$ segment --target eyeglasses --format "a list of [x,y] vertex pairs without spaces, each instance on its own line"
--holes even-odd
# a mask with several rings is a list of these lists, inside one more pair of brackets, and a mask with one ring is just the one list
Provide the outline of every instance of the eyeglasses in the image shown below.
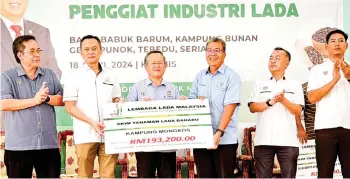
[[208,49],[206,50],[206,54],[210,54],[215,53],[216,54],[224,51],[222,50],[217,48],[215,49]]
[[40,49],[36,50],[24,51],[22,52],[24,53],[28,53],[33,56],[37,53],[37,54],[41,55],[43,51],[42,49]]

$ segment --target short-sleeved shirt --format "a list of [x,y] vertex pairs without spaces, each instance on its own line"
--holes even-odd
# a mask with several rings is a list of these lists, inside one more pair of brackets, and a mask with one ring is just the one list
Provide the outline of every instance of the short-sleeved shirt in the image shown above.
[[[282,146],[297,147],[300,145],[297,136],[297,129],[295,115],[290,112],[282,103],[277,103],[262,112],[257,112],[257,118],[256,133],[254,141],[255,146],[263,145],[274,146]],[[297,104],[304,106],[304,99],[302,85],[298,81],[289,79],[284,77],[277,81],[273,78],[268,79],[263,81],[257,81],[254,86],[253,91],[249,99],[248,98],[248,103],[262,103],[267,101],[272,98],[276,95],[284,90],[284,97],[292,103]]]
[[236,144],[238,139],[237,127],[238,119],[238,112],[239,106],[241,102],[241,87],[242,85],[240,77],[237,73],[230,68],[223,64],[220,67],[214,75],[209,72],[209,68],[204,70],[200,71],[193,82],[192,87],[189,93],[189,99],[194,99],[202,96],[203,97],[209,100],[209,104],[210,108],[213,133],[218,129],[224,109],[226,105],[234,104],[238,104],[234,112],[228,125],[225,130],[225,134],[221,137],[220,144]]
[[[56,121],[56,116],[54,107],[46,103],[40,103],[42,104],[27,108],[15,111],[5,111],[4,114],[6,122],[5,127],[5,150],[30,150],[47,149],[58,148]],[[39,91],[43,83],[46,82],[46,85],[49,89],[49,95],[62,95],[63,91],[59,81],[52,70],[45,68],[38,67],[35,74],[35,78],[32,80],[28,77],[21,66],[17,66],[2,73],[1,78],[1,99],[27,99],[34,98],[35,94]]]
[[[320,101],[316,102],[315,126],[315,130],[342,127],[350,130],[350,85],[348,81],[344,76],[343,72],[340,69],[340,74],[341,76],[339,80],[336,84]],[[329,83],[333,79],[333,75],[334,63],[329,59],[325,59],[324,63],[314,66],[310,71],[308,82],[307,92],[318,89]]]
[[[103,120],[104,114],[103,110],[106,104],[114,102],[112,98],[121,97],[121,89],[116,74],[111,69],[107,68],[102,68],[100,64],[100,73],[97,75],[90,67],[86,66],[73,72],[69,77],[64,87],[65,93],[64,91],[63,101],[76,101],[75,105],[87,116],[93,120],[100,122],[104,121]],[[95,142],[104,143],[104,138],[99,135],[93,128],[91,125],[73,117],[74,140],[75,144],[78,144]]]
[[170,83],[163,79],[159,87],[154,86],[152,82],[149,78],[147,78],[136,83],[132,86],[130,91],[129,92],[127,97],[127,101],[142,101],[145,97],[149,97],[152,100],[167,100],[178,99],[180,95],[178,89],[176,88],[174,84]]
[[[180,95],[178,90],[174,84],[168,82],[163,79],[160,85],[159,86],[155,86],[149,78],[147,78],[136,83],[132,86],[130,91],[129,92],[127,97],[127,101],[141,101],[146,97],[151,99],[152,100],[174,100],[178,99]],[[161,152],[167,153],[168,152],[173,152],[177,150],[162,150]]]

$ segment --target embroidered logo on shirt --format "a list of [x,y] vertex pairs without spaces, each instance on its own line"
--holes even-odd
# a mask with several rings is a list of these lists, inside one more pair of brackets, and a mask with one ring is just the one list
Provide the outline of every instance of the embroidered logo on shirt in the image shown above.
[[170,90],[168,90],[167,93],[167,97],[172,97],[172,94]]
[[18,81],[18,84],[22,84],[22,82],[20,78]]
[[221,88],[224,84],[224,82],[220,82],[219,85]]
[[328,74],[328,71],[323,71],[323,74],[326,75]]

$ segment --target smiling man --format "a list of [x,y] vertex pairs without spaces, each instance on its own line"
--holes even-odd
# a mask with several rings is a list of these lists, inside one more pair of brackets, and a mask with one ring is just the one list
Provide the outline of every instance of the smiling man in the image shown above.
[[78,161],[79,170],[78,174],[79,178],[93,178],[94,161],[97,154],[98,155],[100,178],[115,178],[115,170],[118,154],[105,154],[105,148],[103,134],[104,129],[103,120],[103,108],[106,104],[114,102],[115,103],[119,102],[121,95],[120,86],[117,77],[110,68],[102,67],[99,61],[102,54],[102,48],[100,39],[96,36],[88,35],[82,38],[80,43],[81,51],[81,55],[86,64],[83,68],[79,69],[72,74],[64,87],[65,90],[63,99],[67,112],[74,117],[73,118],[74,139]]
[[[164,74],[167,66],[167,62],[164,55],[161,51],[151,51],[147,53],[144,59],[145,68],[148,74],[148,78],[145,79],[138,82],[133,85],[127,97],[127,101],[139,101],[162,100],[174,100],[178,99],[182,100],[187,98],[184,96],[180,96],[179,92],[175,85],[163,79]],[[138,178],[155,178],[155,173],[157,170],[157,178],[175,178],[176,170],[176,150],[170,150],[168,151],[138,152],[136,152],[137,166],[137,172]]]
[[4,112],[6,121],[5,146],[5,152],[4,157],[8,178],[31,178],[34,166],[38,178],[59,178],[60,172],[60,155],[58,147],[56,124],[56,118],[54,106],[63,106],[62,97],[63,90],[54,72],[47,68],[40,67],[43,52],[36,40],[34,36],[28,35],[16,37],[13,43],[13,53],[19,65],[2,73],[1,78],[1,107]]
[[350,110],[350,85],[348,81],[350,74],[350,66],[344,62],[344,55],[348,47],[347,38],[348,40],[348,35],[340,30],[334,30],[329,33],[326,38],[326,48],[329,54],[329,59],[326,59],[325,62],[312,68],[309,77],[307,90],[310,103],[316,104],[315,125],[315,132],[316,136],[315,140],[316,146],[316,158],[319,178],[332,178],[336,159],[338,155],[341,166],[342,174],[344,178],[350,178]]
[[206,60],[209,66],[208,68],[199,72],[193,82],[192,87],[189,93],[189,98],[192,99],[198,98],[203,99],[205,98],[209,100],[212,124],[214,148],[208,149],[194,149],[194,157],[196,164],[198,176],[200,178],[233,178],[236,161],[236,152],[238,145],[237,127],[238,119],[238,107],[241,102],[241,85],[242,87],[240,76],[230,68],[223,64],[226,56],[226,44],[221,38],[213,38],[206,43]]

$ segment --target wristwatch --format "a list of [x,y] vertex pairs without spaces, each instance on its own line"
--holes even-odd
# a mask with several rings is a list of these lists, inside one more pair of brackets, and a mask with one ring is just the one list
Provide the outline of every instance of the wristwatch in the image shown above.
[[271,99],[268,99],[266,102],[266,103],[269,107],[274,106],[270,104]]
[[221,138],[224,134],[226,132],[220,129],[216,129],[215,133],[220,132],[221,134]]
[[46,103],[50,101],[50,97],[48,95],[44,102]]

